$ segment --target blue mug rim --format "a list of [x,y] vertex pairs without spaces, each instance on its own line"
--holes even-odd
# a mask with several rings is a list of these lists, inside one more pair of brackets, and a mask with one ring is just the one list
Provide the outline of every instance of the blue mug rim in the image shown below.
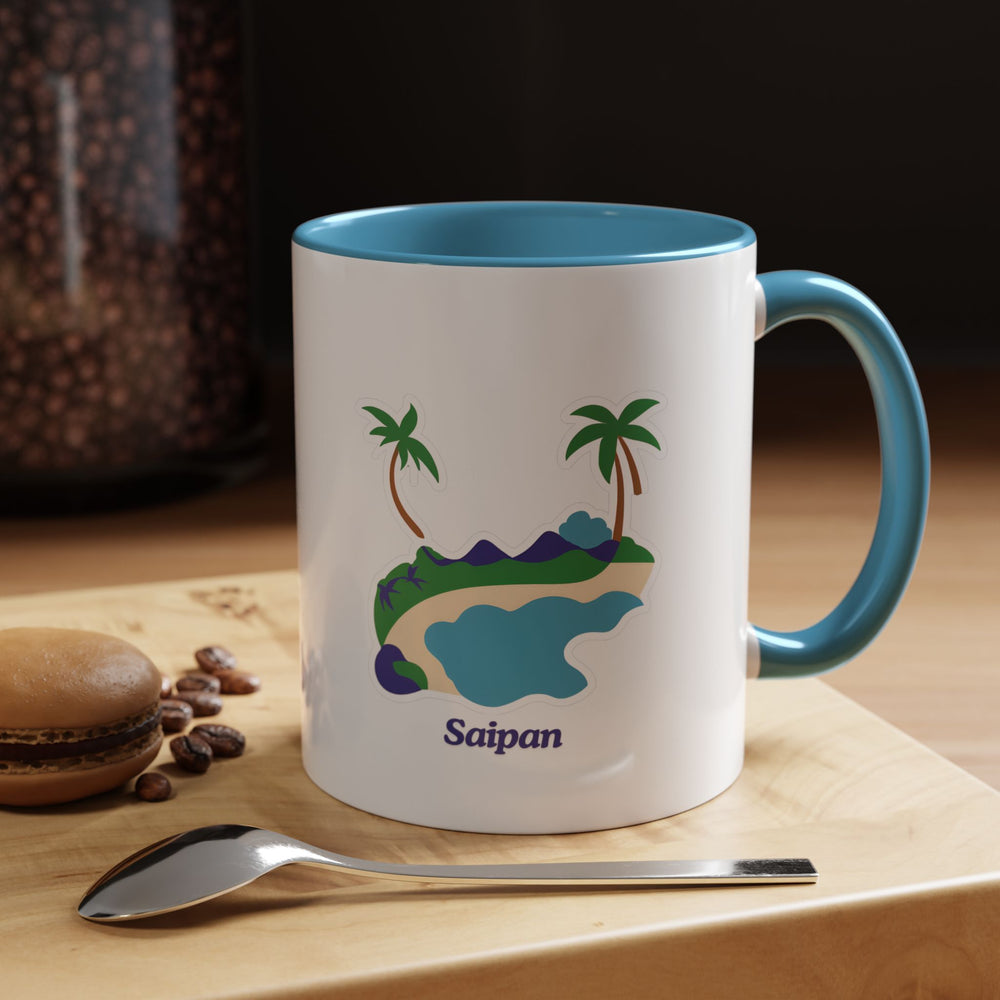
[[747,224],[724,216],[667,207],[598,202],[562,201],[468,201],[400,205],[343,212],[312,219],[296,227],[292,242],[308,249],[339,256],[382,261],[454,266],[545,267],[590,266],[661,262],[720,255],[754,245],[757,236]]

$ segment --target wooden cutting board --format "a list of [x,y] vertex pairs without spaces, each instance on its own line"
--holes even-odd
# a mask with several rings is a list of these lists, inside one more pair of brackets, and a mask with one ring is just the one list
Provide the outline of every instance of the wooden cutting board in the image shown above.
[[[191,668],[196,647],[221,643],[264,680],[259,694],[229,697],[218,720],[243,730],[249,742],[244,758],[217,761],[202,777],[178,771],[165,748],[159,763],[174,783],[175,796],[161,804],[142,803],[126,788],[67,806],[0,810],[0,975],[4,996],[108,998],[518,997],[707,997],[776,998],[997,997],[1000,974],[1000,795],[817,680],[755,682],[750,689],[746,767],[735,786],[715,800],[678,817],[630,828],[564,836],[491,836],[440,831],[384,820],[341,804],[312,785],[300,765],[297,575],[283,572],[0,599],[0,627],[31,624],[90,628],[118,634],[144,649],[168,675]],[[292,867],[200,907],[134,923],[95,925],[77,917],[75,906],[94,878],[135,849],[184,829],[217,822],[245,823],[275,829],[344,853],[395,861],[480,862],[769,856],[809,856],[821,874],[816,885],[656,890],[486,890],[395,885]]]

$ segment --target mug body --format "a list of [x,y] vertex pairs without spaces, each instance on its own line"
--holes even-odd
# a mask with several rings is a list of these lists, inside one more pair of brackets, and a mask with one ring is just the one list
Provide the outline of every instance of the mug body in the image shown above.
[[316,785],[351,805],[394,819],[444,828],[497,833],[567,832],[623,826],[671,815],[713,798],[737,778],[743,759],[753,352],[755,325],[755,241],[747,226],[719,217],[629,206],[558,203],[467,203],[351,213],[308,223],[296,230],[293,252],[304,766]]

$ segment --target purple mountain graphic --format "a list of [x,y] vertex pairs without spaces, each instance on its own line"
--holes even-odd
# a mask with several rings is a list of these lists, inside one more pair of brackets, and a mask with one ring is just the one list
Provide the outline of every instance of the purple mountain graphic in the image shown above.
[[485,566],[510,557],[498,547],[489,541],[481,540],[475,544],[461,560],[472,566]]
[[485,566],[504,560],[511,560],[526,563],[541,563],[553,560],[571,551],[582,551],[603,562],[611,562],[616,553],[620,543],[609,539],[590,549],[584,549],[572,543],[556,532],[546,531],[525,550],[519,554],[512,556],[506,553],[493,543],[485,540],[477,542],[465,556],[459,559],[452,559],[433,553],[427,546],[421,547],[421,551],[436,565],[445,566],[458,562],[464,562],[473,566]]
[[518,561],[529,563],[539,563],[549,561],[569,551],[580,548],[556,532],[546,531],[541,535],[524,551],[513,558]]

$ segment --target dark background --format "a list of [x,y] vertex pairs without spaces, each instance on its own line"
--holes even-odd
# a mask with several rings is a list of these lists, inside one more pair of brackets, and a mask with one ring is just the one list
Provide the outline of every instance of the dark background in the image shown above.
[[[259,331],[271,359],[288,359],[291,345],[289,242],[293,226],[311,217],[349,209],[411,202],[477,199],[576,199],[669,205],[732,215],[752,225],[759,237],[759,269],[804,268],[829,272],[857,285],[875,299],[894,323],[917,369],[991,366],[1000,362],[995,316],[998,155],[995,141],[997,27],[992,5],[854,2],[831,6],[781,0],[761,3],[606,3],[589,9],[578,3],[317,3],[306,0],[248,0],[246,5],[251,178],[255,209],[253,257]],[[818,323],[763,340],[757,353],[760,366],[853,364],[849,349]]]

